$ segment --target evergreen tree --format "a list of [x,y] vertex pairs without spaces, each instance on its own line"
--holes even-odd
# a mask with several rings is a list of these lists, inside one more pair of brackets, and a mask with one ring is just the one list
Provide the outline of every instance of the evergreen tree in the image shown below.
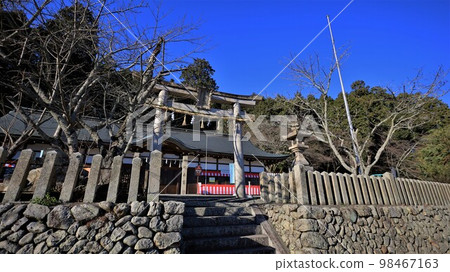
[[218,87],[215,80],[211,77],[214,75],[215,71],[207,60],[198,58],[195,58],[193,63],[187,66],[182,72],[180,78],[183,80],[182,83],[191,87],[193,87],[199,90],[203,89],[217,91]]
[[427,136],[425,138],[423,147],[419,149],[417,156],[418,164],[423,179],[428,180],[432,180],[438,182],[443,182],[450,183],[450,125],[434,130]]

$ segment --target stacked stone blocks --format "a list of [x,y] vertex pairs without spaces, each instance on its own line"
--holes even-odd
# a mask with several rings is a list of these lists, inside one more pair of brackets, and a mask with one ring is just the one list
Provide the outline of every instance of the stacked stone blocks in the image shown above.
[[345,206],[304,206],[296,204],[266,204],[261,206],[284,243],[289,249],[291,253],[312,253],[339,254],[356,253],[369,254],[376,253],[415,254],[420,253],[449,254],[450,230],[448,226],[450,219],[450,207],[436,206],[379,206],[367,205]]
[[123,203],[117,204],[105,201],[97,204],[80,203],[74,204],[64,204],[52,207],[35,204],[17,204],[9,203],[0,205],[0,253],[19,254],[85,253],[128,254],[167,254],[180,253],[181,233],[183,223],[184,203],[172,201],[162,202],[141,202],[135,201],[130,204]]

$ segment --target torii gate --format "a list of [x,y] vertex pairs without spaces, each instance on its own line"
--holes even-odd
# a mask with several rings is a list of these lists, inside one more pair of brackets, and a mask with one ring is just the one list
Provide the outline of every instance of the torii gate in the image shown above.
[[[216,91],[212,92],[207,90],[202,90],[198,91],[193,88],[178,85],[167,82],[163,84],[157,84],[155,89],[159,90],[158,98],[154,101],[148,103],[156,109],[155,120],[153,130],[153,143],[152,150],[157,150],[161,151],[162,143],[158,141],[163,135],[164,120],[165,112],[170,111],[195,116],[205,117],[211,120],[217,120],[219,128],[223,126],[223,119],[231,120],[233,125],[234,172],[236,195],[239,198],[245,198],[244,155],[242,145],[242,122],[254,120],[254,116],[248,114],[241,110],[241,106],[254,106],[256,102],[262,100],[262,96],[247,96],[230,94]],[[186,194],[188,160],[187,156],[183,156],[181,184],[181,194]],[[211,102],[223,104],[233,104],[233,109],[229,110],[215,109],[210,107]],[[196,105],[177,102],[169,99],[169,94],[174,97],[186,99],[194,99],[197,101]],[[199,129],[194,123],[194,129]]]

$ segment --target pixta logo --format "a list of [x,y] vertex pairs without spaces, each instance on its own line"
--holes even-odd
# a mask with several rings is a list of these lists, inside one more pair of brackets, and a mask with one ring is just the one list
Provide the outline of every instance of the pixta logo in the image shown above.
[[[275,115],[269,116],[265,115],[261,115],[255,120],[246,120],[245,123],[249,131],[242,136],[242,141],[248,141],[251,137],[255,137],[257,141],[262,142],[269,141],[260,126],[267,122],[278,124],[279,134],[279,141],[287,141],[287,136],[293,129],[297,130],[296,139],[301,142],[306,138],[312,137],[321,142],[326,142],[324,135],[320,128],[318,123],[315,120],[313,116],[309,115],[304,116],[300,122],[296,115]],[[229,130],[228,137],[229,142],[234,140],[235,129],[237,129],[236,125],[237,124],[230,120],[228,127]],[[200,130],[199,126],[193,126],[193,132],[199,135]],[[199,141],[200,137],[194,138],[194,140]],[[218,133],[222,133],[222,131],[218,131]]]
[[131,114],[126,123],[126,141],[138,147],[146,148],[151,151],[158,149],[160,150],[163,142],[171,136],[171,120],[165,120],[165,112],[162,110],[152,108],[151,111],[149,106],[143,106]]

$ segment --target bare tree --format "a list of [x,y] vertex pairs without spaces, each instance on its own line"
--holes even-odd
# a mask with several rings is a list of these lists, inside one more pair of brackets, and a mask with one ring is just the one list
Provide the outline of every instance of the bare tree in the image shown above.
[[[32,137],[36,133],[40,134],[41,133],[47,137],[47,135],[41,130],[40,126],[49,119],[45,111],[37,110],[34,108],[27,107],[26,109],[18,105],[22,104],[21,94],[19,93],[17,98],[15,101],[9,98],[8,97],[9,103],[16,109],[8,112],[1,110],[2,116],[0,123],[0,131],[3,135],[1,145],[6,151],[6,158],[11,159]],[[53,146],[58,148],[58,144]],[[50,140],[49,143],[53,144]]]
[[[48,141],[61,143],[68,154],[79,151],[78,133],[84,128],[98,147],[103,147],[103,143],[99,135],[99,129],[107,128],[112,141],[109,151],[111,156],[125,153],[131,143],[125,141],[126,124],[130,122],[130,118],[136,118],[135,111],[155,96],[154,86],[170,73],[179,69],[176,64],[198,50],[201,45],[198,39],[191,37],[191,33],[197,26],[187,24],[183,21],[169,27],[162,26],[163,17],[159,6],[151,10],[155,22],[149,29],[134,25],[127,20],[144,5],[133,1],[118,3],[84,0],[84,1],[54,2],[50,5],[25,5],[21,7],[29,14],[38,14],[32,23],[25,23],[27,38],[20,31],[14,32],[3,39],[4,43],[13,41],[21,46],[23,52],[32,52],[28,60],[32,65],[24,67],[15,64],[11,74],[14,79],[6,83],[10,88],[18,91],[34,101],[57,122],[58,128],[52,136],[45,136]],[[181,54],[169,55],[171,45],[176,45],[186,43],[193,45],[191,50]],[[101,118],[95,124],[85,121],[85,116],[93,116]],[[12,57],[6,52],[2,56],[5,60]],[[30,126],[34,128],[39,126],[35,123]],[[13,62],[18,63],[16,54]]]
[[[363,105],[351,105],[352,118],[360,118],[366,121],[369,125],[365,131],[355,129],[356,146],[361,158],[360,166],[363,174],[369,175],[374,166],[378,163],[388,147],[391,143],[395,133],[400,130],[411,130],[429,121],[425,105],[431,97],[439,95],[444,92],[445,76],[443,69],[439,68],[430,83],[426,83],[421,72],[414,78],[407,83],[401,91],[388,93],[383,97],[376,98],[378,103],[389,103],[389,110],[378,113],[376,120],[366,113],[370,109],[371,101]],[[295,79],[300,81],[302,86],[312,88],[313,94],[318,95],[317,99],[313,96],[305,97],[298,95],[294,100],[295,105],[312,114],[323,131],[324,142],[328,145],[339,162],[347,171],[357,174],[357,165],[353,151],[351,139],[348,132],[348,128],[342,101],[338,103],[330,97],[331,82],[336,66],[334,61],[327,67],[322,66],[317,55],[306,61],[298,61],[290,68]],[[347,128],[342,129],[343,125]],[[405,155],[410,154],[406,151]]]

